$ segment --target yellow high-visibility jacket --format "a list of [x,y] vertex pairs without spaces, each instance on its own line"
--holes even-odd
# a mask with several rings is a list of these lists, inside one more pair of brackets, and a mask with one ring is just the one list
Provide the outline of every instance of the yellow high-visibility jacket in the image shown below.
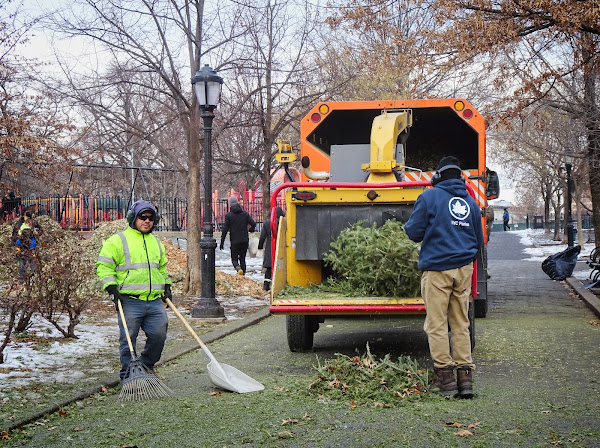
[[111,285],[116,285],[121,293],[136,296],[142,300],[153,300],[164,294],[165,284],[171,284],[167,272],[167,258],[164,246],[152,233],[144,234],[135,229],[129,227],[123,232],[113,235],[105,241],[96,263],[97,274],[101,281],[104,290]]

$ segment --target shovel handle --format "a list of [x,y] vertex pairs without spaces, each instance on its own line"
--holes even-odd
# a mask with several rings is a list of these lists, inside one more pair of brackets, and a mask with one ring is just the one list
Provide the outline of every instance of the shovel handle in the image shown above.
[[169,298],[165,298],[165,301],[169,307],[181,321],[184,325],[187,330],[191,333],[194,338],[203,349],[205,346],[195,331],[184,317],[173,304]]
[[121,318],[122,323],[124,327],[126,338],[128,343],[132,358],[134,359],[136,358],[132,343],[129,334],[127,325],[122,306],[121,301],[120,299],[117,299],[117,305]]

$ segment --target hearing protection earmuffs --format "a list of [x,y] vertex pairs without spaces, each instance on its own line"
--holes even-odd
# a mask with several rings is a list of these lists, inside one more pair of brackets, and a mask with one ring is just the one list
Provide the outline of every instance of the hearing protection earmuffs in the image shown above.
[[[136,215],[134,211],[136,206],[142,201],[137,201],[133,203],[129,209],[126,214],[126,218],[127,222],[131,225],[135,219]],[[157,209],[155,213],[154,212],[153,229],[157,226],[160,220],[160,215]]]
[[460,171],[462,171],[460,167],[456,165],[446,165],[439,169],[438,169],[431,179],[431,183],[432,185],[436,185],[438,183],[442,180],[442,176],[441,173],[449,169],[456,169]]

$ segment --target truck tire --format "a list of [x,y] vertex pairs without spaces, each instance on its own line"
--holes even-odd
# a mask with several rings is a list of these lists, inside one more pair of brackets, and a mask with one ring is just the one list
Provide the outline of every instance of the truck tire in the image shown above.
[[477,269],[477,283],[478,295],[474,300],[475,309],[474,310],[474,316],[477,318],[485,318],[488,310],[487,289],[487,249],[484,249],[483,253],[480,252],[477,256],[477,261],[476,265]]
[[314,334],[318,329],[318,320],[316,316],[294,315],[288,315],[286,318],[286,325],[287,337],[289,349],[293,352],[298,352],[307,351],[312,348],[314,340]]
[[480,318],[485,318],[487,314],[488,305],[487,300],[487,298],[476,298],[474,301],[474,306],[475,310],[474,313],[475,317]]

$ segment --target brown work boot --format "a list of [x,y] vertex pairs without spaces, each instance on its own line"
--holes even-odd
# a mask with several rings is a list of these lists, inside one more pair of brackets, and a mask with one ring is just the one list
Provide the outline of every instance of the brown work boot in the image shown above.
[[460,398],[473,398],[472,375],[472,370],[468,367],[462,367],[457,369],[458,390],[458,394]]
[[457,395],[458,391],[457,386],[457,382],[454,375],[454,370],[451,366],[446,368],[435,368],[436,380],[432,383],[431,390],[433,391],[447,397],[453,397]]

